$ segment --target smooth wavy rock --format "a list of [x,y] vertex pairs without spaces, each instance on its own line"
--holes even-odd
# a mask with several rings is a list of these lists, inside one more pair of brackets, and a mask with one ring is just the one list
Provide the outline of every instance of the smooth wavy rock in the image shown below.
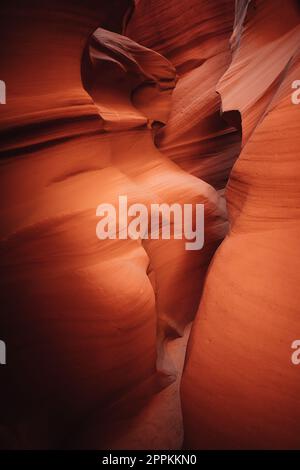
[[292,0],[285,2],[284,8],[281,0],[259,0],[242,2],[241,0],[237,3],[238,7],[235,30],[231,40],[233,56],[232,63],[218,84],[217,89],[222,98],[222,109],[224,113],[236,110],[241,114],[243,131],[243,146],[247,141],[252,133],[268,111],[268,107],[277,92],[278,88],[284,79],[291,59],[299,48],[299,0]]
[[292,344],[299,334],[299,280],[300,191],[299,187],[300,167],[299,153],[300,143],[300,107],[293,104],[291,98],[293,81],[300,78],[300,4],[293,1],[283,2],[256,1],[247,15],[239,9],[239,15],[245,19],[240,39],[236,42],[233,63],[221,81],[220,89],[225,110],[237,109],[241,112],[245,146],[233,169],[226,192],[231,226],[230,232],[218,250],[211,264],[200,306],[191,334],[182,385],[182,393],[186,448],[207,449],[221,448],[232,449],[299,449],[300,417],[300,391],[299,370],[291,363]]
[[171,95],[175,86],[176,72],[170,63],[159,54],[138,44],[131,40],[118,34],[98,28],[92,36],[82,68],[84,85],[97,104],[99,113],[103,120],[105,130],[128,130],[147,125],[151,127],[154,122],[166,123],[170,111],[171,101]]
[[124,33],[138,42],[162,54],[169,59],[176,68],[178,75],[178,82],[173,94],[171,114],[166,126],[158,130],[155,139],[157,145],[162,152],[188,172],[198,177],[219,189],[224,187],[233,164],[240,150],[240,130],[239,123],[234,127],[223,119],[220,112],[221,105],[219,96],[216,91],[216,84],[229,66],[232,57],[229,43],[234,21],[234,0],[210,1],[187,0],[184,4],[181,0],[163,1],[148,0],[148,2],[139,1]]
[[[21,1],[6,5],[1,38],[6,45],[2,78],[8,83],[7,105],[1,108],[1,227],[0,231],[1,271],[0,279],[2,312],[0,322],[1,333],[9,346],[9,362],[0,380],[2,399],[6,406],[1,408],[1,435],[7,439],[1,446],[15,448],[37,448],[78,447],[111,448],[124,445],[146,447],[179,447],[183,438],[178,390],[186,337],[180,339],[196,312],[208,264],[216,248],[224,237],[228,227],[224,202],[211,186],[186,172],[158,151],[153,142],[152,126],[165,121],[170,110],[171,91],[175,83],[175,69],[164,57],[117,34],[98,29],[99,26],[119,32],[132,4],[127,1],[64,1],[38,2],[29,0],[24,8]],[[96,207],[102,203],[118,204],[118,195],[127,195],[129,204],[157,202],[205,203],[206,225],[206,244],[204,250],[194,254],[185,250],[183,241],[98,240],[96,236]],[[166,422],[158,442],[152,437],[161,425],[161,414]],[[128,428],[140,429],[138,441],[134,432],[129,443]],[[156,401],[158,412],[153,413],[150,404]],[[178,349],[170,339],[177,336]],[[166,393],[160,391],[172,382]]]

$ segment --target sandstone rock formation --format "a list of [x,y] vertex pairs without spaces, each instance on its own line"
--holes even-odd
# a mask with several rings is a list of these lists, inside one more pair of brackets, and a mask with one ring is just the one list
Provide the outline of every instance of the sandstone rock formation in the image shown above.
[[229,212],[230,232],[216,254],[211,264],[199,310],[190,339],[182,388],[185,432],[185,445],[189,448],[261,448],[266,449],[299,448],[300,416],[300,391],[299,370],[291,363],[291,344],[299,334],[299,235],[300,231],[299,204],[299,178],[300,108],[291,103],[292,84],[300,75],[300,8],[297,2],[285,2],[284,12],[282,2],[256,1],[240,10],[233,39],[233,62],[217,87],[222,97],[224,111],[239,110],[242,117],[244,148],[231,173],[226,193]]
[[178,75],[178,82],[173,94],[171,114],[165,127],[158,130],[155,140],[161,151],[185,170],[211,184],[218,189],[222,189],[226,184],[229,172],[240,149],[240,134],[238,126],[233,128],[225,122],[220,115],[220,99],[216,91],[216,84],[229,66],[231,59],[229,40],[232,32],[234,17],[234,2],[229,0],[209,1],[188,0],[184,2],[177,0],[166,2],[162,0],[150,0],[146,2],[139,1],[125,32],[136,41],[155,50],[168,58],[175,67]]
[[[5,48],[3,77],[8,85],[8,103],[1,110],[1,182],[2,194],[1,217],[1,333],[9,346],[9,362],[1,377],[2,398],[9,405],[0,413],[5,445],[20,448],[49,448],[63,446],[112,447],[115,441],[122,445],[118,436],[128,432],[129,423],[153,396],[176,379],[176,368],[169,356],[168,337],[175,338],[182,334],[196,312],[206,269],[212,254],[226,233],[227,225],[223,201],[211,186],[184,171],[157,150],[154,144],[151,128],[167,120],[172,90],[175,85],[175,71],[172,65],[159,54],[109,30],[120,30],[121,21],[130,5],[124,1],[107,6],[105,2],[87,2],[83,10],[76,2],[50,3],[47,8],[32,1],[25,10],[17,1],[5,7],[6,25],[2,32]],[[183,240],[162,241],[98,240],[96,236],[96,209],[99,203],[115,203],[121,194],[126,194],[130,203],[177,202],[205,202],[207,243],[204,250],[193,255],[185,250]],[[167,418],[176,424],[175,436],[168,446],[180,446],[182,438],[177,382],[171,392],[175,397]],[[143,432],[143,447],[154,439]],[[99,29],[90,37],[98,24],[108,29]]]
[[[296,338],[299,327],[298,265],[299,205],[299,108],[291,103],[291,82],[300,78],[299,39],[300,9],[297,0],[236,0],[86,0],[34,1],[13,0],[3,8],[5,21],[1,29],[2,61],[1,79],[7,84],[7,104],[0,106],[1,157],[0,296],[1,305],[0,336],[7,343],[8,361],[0,370],[1,399],[7,405],[0,410],[0,448],[96,448],[100,449],[133,448],[169,449],[184,446],[191,448],[299,447],[299,371],[289,363],[291,342]],[[118,204],[119,195],[127,195],[129,203],[205,204],[205,247],[198,252],[186,251],[184,240],[99,240],[96,236],[96,207],[102,203]],[[178,392],[185,360],[181,399]]]

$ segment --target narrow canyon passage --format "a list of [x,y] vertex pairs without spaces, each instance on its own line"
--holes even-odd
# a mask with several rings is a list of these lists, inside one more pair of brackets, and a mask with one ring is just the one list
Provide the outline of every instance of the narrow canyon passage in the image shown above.
[[[92,36],[85,52],[82,68],[83,84],[95,103],[104,122],[104,129],[110,132],[116,151],[113,156],[113,162],[124,175],[137,184],[141,192],[140,201],[146,202],[156,200],[170,203],[206,200],[206,248],[199,253],[189,253],[184,250],[183,242],[175,240],[165,242],[149,240],[141,242],[149,259],[148,274],[154,291],[158,324],[157,331],[157,369],[167,376],[163,390],[157,394],[142,408],[140,413],[118,428],[121,434],[113,443],[114,448],[146,448],[150,443],[153,448],[178,448],[182,447],[183,429],[179,388],[187,341],[192,321],[199,305],[205,274],[213,253],[227,231],[226,210],[223,192],[231,168],[240,149],[241,137],[240,128],[235,128],[227,124],[220,112],[221,101],[215,90],[216,84],[232,57],[228,44],[232,31],[234,12],[228,2],[222,6],[228,18],[225,30],[214,18],[215,10],[210,7],[201,12],[202,17],[212,22],[218,39],[218,46],[201,42],[202,51],[207,47],[214,48],[214,56],[207,59],[196,60],[200,46],[195,49],[194,44],[199,36],[199,30],[191,31],[189,38],[191,45],[167,62],[162,54],[168,55],[168,50],[157,52],[152,49],[151,39],[141,44],[120,35],[98,28]],[[136,128],[139,124],[140,130],[134,135],[149,134],[152,127],[152,137],[161,154],[149,143],[149,149],[145,156],[131,136],[126,138],[124,133]],[[139,9],[133,14],[125,29],[134,36],[134,28],[139,32]],[[173,2],[170,21],[177,17],[180,3]],[[192,92],[194,84],[201,84],[197,102]],[[154,14],[158,5],[147,5]],[[209,147],[216,155],[208,157]],[[130,152],[123,152],[129,141]],[[143,20],[150,17],[145,11],[142,16]],[[126,141],[126,145],[118,145],[119,140]],[[223,39],[220,43],[220,32]],[[91,441],[90,433],[87,440]]]
[[[9,359],[0,376],[1,399],[8,405],[0,411],[0,447],[16,449],[177,449],[254,448],[258,446],[293,448],[299,446],[300,416],[299,372],[290,362],[290,347],[299,329],[299,171],[300,107],[291,103],[292,85],[300,76],[300,2],[267,0],[116,0],[108,2],[101,0],[28,1],[26,6],[16,0],[4,7],[5,24],[1,32],[3,75],[8,91],[7,104],[1,107],[0,182],[1,191],[0,266],[1,335],[8,346]],[[103,203],[117,207],[120,196],[126,195],[129,204],[204,205],[204,247],[197,251],[186,251],[185,241],[172,235],[170,239],[98,239],[96,208]]]

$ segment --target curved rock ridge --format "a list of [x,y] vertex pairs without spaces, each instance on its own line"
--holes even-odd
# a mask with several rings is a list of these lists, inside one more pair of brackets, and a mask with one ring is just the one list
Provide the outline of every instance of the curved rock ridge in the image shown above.
[[175,70],[170,63],[159,54],[138,44],[126,37],[98,28],[90,41],[88,54],[82,66],[83,74],[83,82],[86,88],[96,101],[100,115],[104,121],[104,129],[108,131],[136,128],[147,124],[151,125],[155,122],[166,123],[171,105],[171,95],[175,86],[176,74]]
[[[299,48],[299,2],[296,0],[288,1],[283,9],[281,0],[256,0],[248,2],[239,1],[235,30],[231,39],[233,58],[230,66],[219,82],[217,89],[222,98],[222,109],[224,113],[236,110],[241,113],[243,130],[243,146],[247,142],[253,131],[267,112],[271,102],[285,76],[290,61]],[[243,18],[244,20],[243,26],[240,25]],[[259,11],[259,18],[256,12]]]
[[210,1],[189,0],[183,3],[179,0],[165,1],[138,2],[124,33],[142,44],[161,53],[170,60],[176,68],[179,79],[173,94],[171,113],[166,126],[158,130],[155,138],[156,144],[161,151],[184,169],[219,189],[224,188],[233,164],[240,150],[240,133],[239,122],[236,126],[228,125],[220,115],[220,99],[216,91],[216,84],[229,66],[231,59],[229,41],[234,21],[234,0]]
[[219,248],[210,266],[199,310],[191,333],[182,384],[182,397],[186,448],[206,449],[299,449],[300,415],[300,391],[299,372],[291,360],[293,342],[299,335],[299,237],[300,233],[299,190],[300,107],[292,103],[292,83],[300,77],[300,9],[297,1],[284,2],[284,12],[281,2],[256,1],[247,14],[238,8],[239,19],[246,18],[240,37],[236,44],[232,63],[219,85],[224,111],[239,110],[242,116],[244,148],[231,173],[226,193],[231,230]]
[[49,145],[61,140],[99,131],[99,114],[90,97],[83,89],[80,72],[82,55],[87,39],[99,25],[117,31],[121,31],[124,18],[133,5],[132,0],[114,0],[108,3],[103,0],[90,0],[83,5],[73,0],[40,2],[31,0],[25,6],[23,0],[15,0],[3,6],[3,16],[5,23],[0,33],[1,43],[6,45],[1,50],[1,78],[7,85],[7,104],[0,109],[1,140],[0,155],[4,156],[21,154],[37,147]]
[[[12,1],[3,7],[4,19],[0,34],[3,66],[0,79],[7,84],[7,105],[0,105],[0,217],[0,336],[7,344],[8,362],[1,370],[0,448],[23,449],[87,448],[108,449],[198,449],[299,448],[300,416],[299,370],[291,363],[291,345],[299,333],[299,255],[300,215],[299,164],[299,106],[292,103],[292,83],[300,78],[300,6],[297,0],[110,0],[44,0]],[[118,206],[120,195],[132,203],[144,204],[149,210],[152,203],[205,204],[205,245],[201,251],[186,251],[185,240],[98,239],[96,209],[102,202]]]
[[[207,267],[216,248],[224,237],[228,228],[224,201],[213,187],[185,171],[158,151],[153,142],[152,130],[167,120],[175,74],[174,67],[158,53],[103,28],[119,30],[132,5],[128,1],[103,2],[87,1],[82,7],[75,1],[51,2],[40,5],[30,0],[25,10],[19,1],[5,7],[5,26],[1,32],[6,47],[3,77],[8,85],[8,105],[1,108],[1,162],[0,183],[2,192],[0,242],[1,259],[0,294],[2,309],[0,331],[9,346],[9,363],[0,378],[2,398],[7,405],[1,412],[1,446],[5,448],[113,448],[125,446],[163,448],[180,447],[183,435],[178,389],[188,326],[197,309]],[[119,195],[126,195],[129,203],[201,203],[205,204],[206,230],[206,249],[195,253],[186,251],[183,240],[98,240],[96,236],[96,207],[102,203],[118,204]]]

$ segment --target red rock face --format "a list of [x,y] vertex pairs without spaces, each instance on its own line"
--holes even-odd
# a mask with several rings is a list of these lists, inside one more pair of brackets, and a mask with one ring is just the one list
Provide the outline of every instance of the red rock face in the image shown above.
[[291,362],[291,345],[299,333],[299,209],[299,167],[300,108],[291,103],[292,83],[300,76],[299,31],[300,10],[297,2],[285,2],[285,11],[281,12],[282,2],[255,2],[247,13],[239,12],[245,19],[244,28],[236,32],[232,64],[220,82],[218,88],[222,96],[224,110],[238,109],[242,114],[244,148],[231,173],[226,192],[229,210],[230,232],[216,254],[211,264],[198,314],[192,330],[182,388],[183,405],[185,421],[185,445],[189,448],[299,448],[300,414],[300,391],[299,370]]
[[162,152],[186,171],[209,183],[218,189],[224,188],[232,165],[240,150],[240,129],[230,127],[220,115],[220,99],[216,91],[216,84],[229,66],[231,59],[229,41],[233,26],[234,10],[234,1],[223,0],[218,2],[191,0],[184,2],[177,0],[167,2],[150,0],[138,3],[126,30],[127,34],[138,42],[157,51],[169,59],[176,68],[178,79],[177,85],[173,93],[171,113],[166,125],[157,132],[155,142]]
[[[0,388],[5,406],[0,413],[1,448],[38,448],[160,449],[181,448],[182,442],[188,448],[298,447],[299,423],[299,371],[291,362],[291,343],[297,338],[299,299],[297,290],[300,268],[298,264],[299,208],[298,200],[299,106],[291,104],[292,82],[300,78],[299,38],[300,10],[297,1],[244,1],[154,0],[77,1],[21,2],[13,0],[4,9],[5,20],[1,35],[3,69],[0,77],[7,85],[7,104],[0,105],[1,153],[0,299],[1,303],[0,336],[7,343],[8,363],[0,369]],[[99,240],[96,236],[96,207],[102,203],[118,204],[118,196],[127,195],[129,203],[205,204],[205,245],[200,251],[186,251],[184,240]],[[181,377],[187,341],[188,349],[182,382]]]

